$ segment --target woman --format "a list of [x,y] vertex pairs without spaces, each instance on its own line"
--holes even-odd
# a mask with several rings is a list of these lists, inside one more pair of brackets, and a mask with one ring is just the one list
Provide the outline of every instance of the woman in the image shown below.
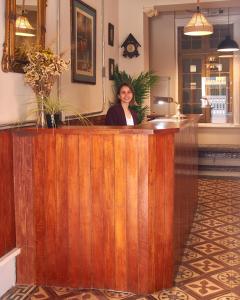
[[136,125],[138,122],[137,113],[129,108],[129,104],[132,104],[134,101],[134,92],[132,88],[129,84],[125,83],[124,83],[119,86],[117,93],[118,103],[114,105],[111,106],[108,111],[106,116],[105,123],[107,125]]

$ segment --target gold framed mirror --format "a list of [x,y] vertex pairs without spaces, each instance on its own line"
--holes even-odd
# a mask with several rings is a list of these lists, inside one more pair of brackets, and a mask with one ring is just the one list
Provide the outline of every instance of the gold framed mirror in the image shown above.
[[4,72],[12,72],[23,73],[23,68],[27,61],[26,58],[26,49],[34,45],[45,46],[45,36],[46,10],[47,0],[6,0],[5,11],[5,41],[3,45],[2,70]]

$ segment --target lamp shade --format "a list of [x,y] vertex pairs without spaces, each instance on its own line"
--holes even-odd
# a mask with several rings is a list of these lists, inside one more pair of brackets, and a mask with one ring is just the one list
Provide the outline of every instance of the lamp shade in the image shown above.
[[154,99],[154,104],[158,104],[169,103],[175,102],[174,101],[172,97],[159,96],[155,96]]
[[185,35],[194,36],[202,36],[209,35],[213,33],[213,27],[207,20],[204,15],[200,12],[199,7],[197,8],[197,12],[194,13],[191,19],[188,23],[184,28],[184,33]]
[[15,34],[19,36],[35,36],[34,29],[29,22],[28,18],[23,14],[19,16],[18,17],[16,20],[16,30]]
[[225,39],[221,42],[220,43],[218,46],[217,51],[222,52],[228,52],[237,51],[239,50],[239,46],[238,46],[237,42],[232,39],[231,39],[230,35],[227,35]]

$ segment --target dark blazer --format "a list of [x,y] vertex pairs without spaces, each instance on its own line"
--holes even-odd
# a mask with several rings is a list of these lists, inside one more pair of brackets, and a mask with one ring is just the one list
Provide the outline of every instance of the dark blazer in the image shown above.
[[[106,116],[105,123],[107,125],[111,125],[113,126],[118,125],[122,126],[127,125],[124,111],[122,106],[119,102],[118,104],[113,105],[109,108]],[[133,118],[134,125],[137,125],[138,123],[138,119],[136,111],[130,110],[131,113]]]

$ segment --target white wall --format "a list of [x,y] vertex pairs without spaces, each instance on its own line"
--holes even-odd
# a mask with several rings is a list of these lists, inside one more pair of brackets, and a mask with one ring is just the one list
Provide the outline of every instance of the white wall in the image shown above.
[[[96,85],[91,85],[71,82],[71,74],[70,70],[61,76],[60,91],[60,97],[68,102],[71,101],[72,105],[78,109],[81,113],[105,112],[108,107],[108,102],[113,100],[112,87],[113,82],[108,80],[108,59],[111,58],[115,59],[115,62],[118,63],[118,10],[117,1],[105,0],[104,3],[104,11],[102,5],[102,1],[98,0],[87,0],[86,3],[97,10],[97,54]],[[67,59],[71,56],[70,25],[70,14],[65,13],[70,11],[70,1],[61,0],[61,14],[60,18],[61,22],[60,31],[60,52],[64,52]],[[113,24],[115,28],[115,36],[114,47],[108,46],[108,24],[109,22]],[[102,14],[104,14],[104,38],[102,35]],[[102,68],[104,65],[106,73],[106,78],[102,78]],[[103,50],[103,37],[104,39],[105,48]]]
[[[138,74],[144,70],[144,39],[143,26],[144,22],[143,17],[143,13],[142,0],[120,0],[119,3],[119,61],[119,65],[120,69],[125,71],[133,76],[134,75]],[[131,58],[126,58],[122,56],[123,48],[120,48],[122,44],[131,32],[136,39],[140,43],[141,47],[138,48],[140,56],[130,59]]]
[[231,125],[233,126],[226,126],[219,124],[212,124],[212,127],[208,127],[204,124],[199,124],[198,133],[198,144],[201,145],[216,145],[220,144],[227,145],[240,145],[240,137],[239,132],[240,128],[239,124],[238,126]]
[[5,255],[1,257],[0,258],[0,299],[3,294],[7,292],[10,288],[14,286],[16,282],[16,256],[20,254],[20,249],[18,248],[14,248],[14,249]]
[[12,259],[2,266],[0,266],[0,278],[1,276],[0,285],[0,297],[5,293],[11,288],[15,285],[16,281],[16,262],[14,257],[13,259]]
[[[160,80],[158,84],[153,88],[151,94],[153,102],[153,96],[166,96],[173,97],[174,100],[177,101],[177,88],[176,84],[177,66],[177,61],[175,56],[176,48],[174,40],[176,37],[174,34],[174,17],[173,13],[167,15],[163,14],[156,17],[150,19],[149,25],[150,37],[149,41],[150,45],[149,47],[150,61],[150,69],[160,76]],[[167,104],[160,106],[161,111],[156,111],[157,106],[152,109],[159,114],[174,114],[175,110],[175,104],[169,106]],[[167,77],[170,80],[166,80]]]
[[[119,65],[120,69],[124,70],[130,74],[134,75],[138,74],[143,71],[147,71],[145,61],[145,56],[147,52],[145,48],[146,44],[144,44],[145,37],[144,36],[144,21],[143,12],[144,8],[150,8],[154,6],[182,4],[187,3],[196,3],[196,0],[119,0],[119,25]],[[141,45],[140,51],[140,56],[132,59],[122,57],[122,50],[120,47],[130,32],[131,32]],[[222,0],[203,0],[200,2],[225,2]]]
[[[155,5],[159,5],[181,3],[192,3],[196,1],[187,0],[183,1],[179,0],[120,0],[119,3],[119,59],[119,65],[120,69],[124,70],[128,73],[132,75],[136,75],[143,71],[147,71],[147,65],[145,59],[147,56],[147,51],[145,47],[147,47],[145,38],[144,33],[144,25],[145,23],[143,11],[144,8],[151,7]],[[131,32],[132,33],[137,40],[141,46],[139,49],[140,56],[136,58],[131,59],[122,57],[123,50],[120,46]]]
[[[113,99],[112,86],[113,82],[108,80],[108,58],[113,58],[118,63],[118,0],[104,0],[104,5],[105,9],[104,14],[105,44],[105,55],[106,77],[103,84],[102,73],[102,28],[101,30],[102,1],[98,0],[86,0],[85,2],[97,10],[97,85],[89,85],[77,83],[71,83],[70,78],[70,71],[66,72],[61,80],[61,97],[66,101],[74,105],[79,112],[89,113],[101,110],[103,102],[103,86],[106,93],[106,102]],[[35,97],[30,88],[24,84],[23,75],[14,73],[3,73],[0,69],[0,88],[1,92],[0,109],[0,125],[12,122],[18,122],[26,117],[26,112],[28,107],[27,103],[35,100]],[[48,1],[47,11],[46,38],[46,45],[57,51],[58,47],[58,24],[57,20],[58,14],[58,3],[60,3],[61,12],[60,19],[61,24],[60,29],[60,51],[66,51],[65,58],[70,59],[70,47],[71,43],[70,38],[70,1],[59,0]],[[5,0],[0,0],[0,45],[4,43],[5,25]],[[107,45],[108,21],[115,25],[115,43],[113,47]],[[0,57],[2,60],[2,46],[0,49]]]

